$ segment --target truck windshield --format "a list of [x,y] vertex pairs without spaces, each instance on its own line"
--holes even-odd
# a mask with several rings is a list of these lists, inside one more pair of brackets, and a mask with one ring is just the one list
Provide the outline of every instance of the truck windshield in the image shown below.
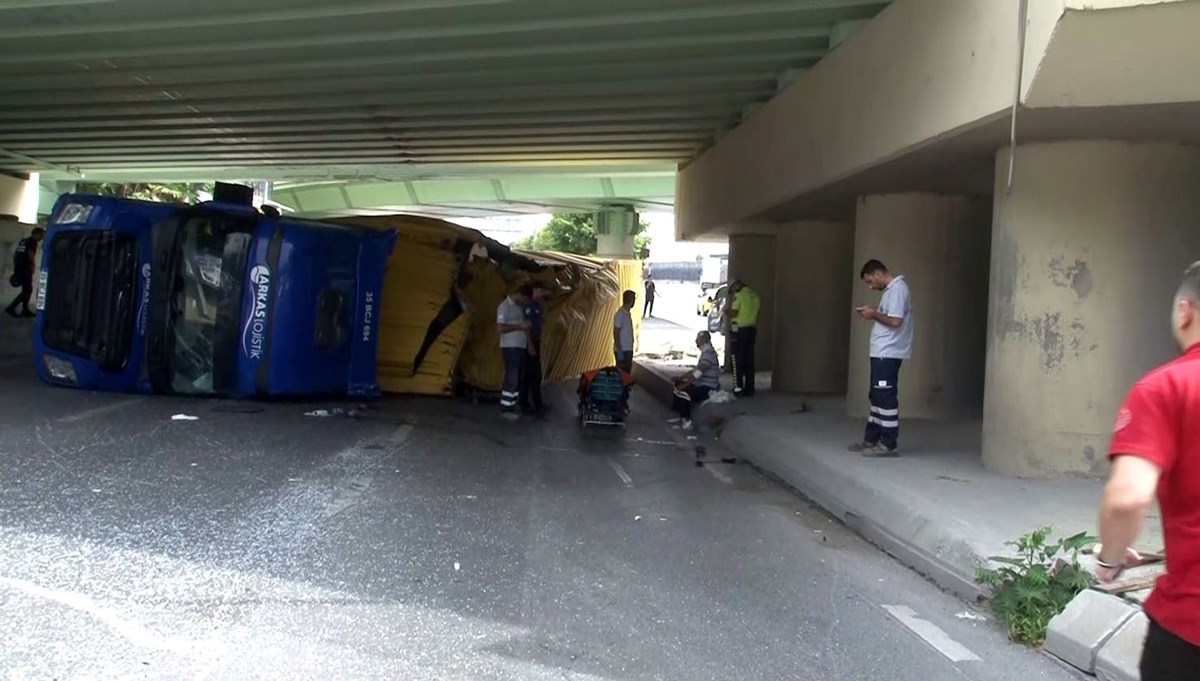
[[224,392],[229,386],[235,372],[237,324],[240,315],[245,265],[253,222],[246,218],[215,213],[194,213],[163,231],[164,249],[168,249],[166,281],[170,286],[159,299],[159,319],[165,321],[163,342],[151,342],[151,351],[159,361],[152,362],[153,380],[160,389],[179,394],[208,394]]
[[136,285],[137,243],[133,236],[115,234],[110,231],[81,230],[57,233],[47,248],[49,268],[54,278],[47,290],[44,312],[43,340],[48,347],[94,361],[103,371],[118,372],[125,368],[129,359],[134,323]]

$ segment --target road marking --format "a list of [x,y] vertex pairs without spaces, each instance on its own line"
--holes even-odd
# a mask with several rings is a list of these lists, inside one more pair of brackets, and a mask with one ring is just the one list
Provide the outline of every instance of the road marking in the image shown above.
[[59,418],[58,423],[66,424],[79,422],[125,408],[141,401],[142,400],[134,398],[119,401]]
[[163,638],[149,631],[139,623],[125,619],[115,611],[97,604],[93,599],[83,594],[46,588],[25,580],[0,577],[0,585],[36,598],[56,603],[71,609],[90,615],[104,624],[134,645],[139,647],[174,652],[180,654],[190,654],[195,646],[187,642]]
[[898,621],[917,635],[952,662],[976,662],[983,661],[977,655],[953,639],[941,629],[929,621],[917,617],[915,612],[907,606],[883,605],[884,609]]
[[609,459],[608,462],[626,487],[630,488],[634,486],[633,480],[618,462],[614,459]]
[[705,465],[704,467],[714,478],[727,485],[733,485],[734,483],[733,478],[721,471],[711,465]]
[[394,446],[398,446],[404,443],[412,433],[414,428],[412,424],[405,424],[398,427],[388,438],[388,444]]

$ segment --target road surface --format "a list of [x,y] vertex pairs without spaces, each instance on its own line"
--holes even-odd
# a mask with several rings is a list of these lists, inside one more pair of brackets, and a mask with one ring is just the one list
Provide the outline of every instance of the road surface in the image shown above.
[[772,482],[741,466],[695,467],[661,409],[638,394],[628,432],[603,437],[581,435],[571,418],[573,397],[565,386],[550,391],[558,415],[549,422],[500,423],[495,406],[432,400],[389,399],[361,420],[305,416],[316,405],[243,403],[80,393],[38,385],[23,358],[0,358],[0,446],[5,464],[0,501],[0,677],[15,679],[558,679],[799,680],[1074,679],[1045,656],[1007,643],[995,625],[902,567]]

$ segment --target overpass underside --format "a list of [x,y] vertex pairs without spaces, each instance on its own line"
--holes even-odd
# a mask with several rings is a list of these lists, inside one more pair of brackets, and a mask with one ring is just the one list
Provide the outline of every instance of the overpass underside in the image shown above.
[[776,389],[814,393],[848,393],[851,412],[866,416],[868,326],[852,320],[851,308],[872,298],[857,280],[858,265],[876,257],[907,278],[914,297],[916,352],[900,374],[903,417],[952,418],[982,416],[984,461],[992,468],[1012,474],[1100,473],[1118,405],[1139,374],[1174,355],[1167,312],[1181,272],[1200,255],[1200,44],[1200,3],[1193,0],[1031,0],[900,0],[695,160],[680,167],[676,200],[678,236],[685,239],[730,238],[732,272],[763,292],[769,314],[760,331],[761,358],[773,364]]

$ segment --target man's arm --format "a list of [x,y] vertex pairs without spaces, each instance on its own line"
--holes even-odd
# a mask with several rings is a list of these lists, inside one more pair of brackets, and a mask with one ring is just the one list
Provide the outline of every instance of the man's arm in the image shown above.
[[1110,478],[1105,488],[1099,515],[1101,550],[1098,560],[1102,563],[1099,575],[1102,581],[1110,581],[1117,576],[1143,526],[1148,510],[1154,499],[1162,471],[1159,466],[1144,458],[1131,455],[1118,455],[1114,462]]
[[864,319],[875,321],[891,328],[899,328],[903,323],[903,317],[893,317],[885,314],[869,306],[864,306],[861,312]]

